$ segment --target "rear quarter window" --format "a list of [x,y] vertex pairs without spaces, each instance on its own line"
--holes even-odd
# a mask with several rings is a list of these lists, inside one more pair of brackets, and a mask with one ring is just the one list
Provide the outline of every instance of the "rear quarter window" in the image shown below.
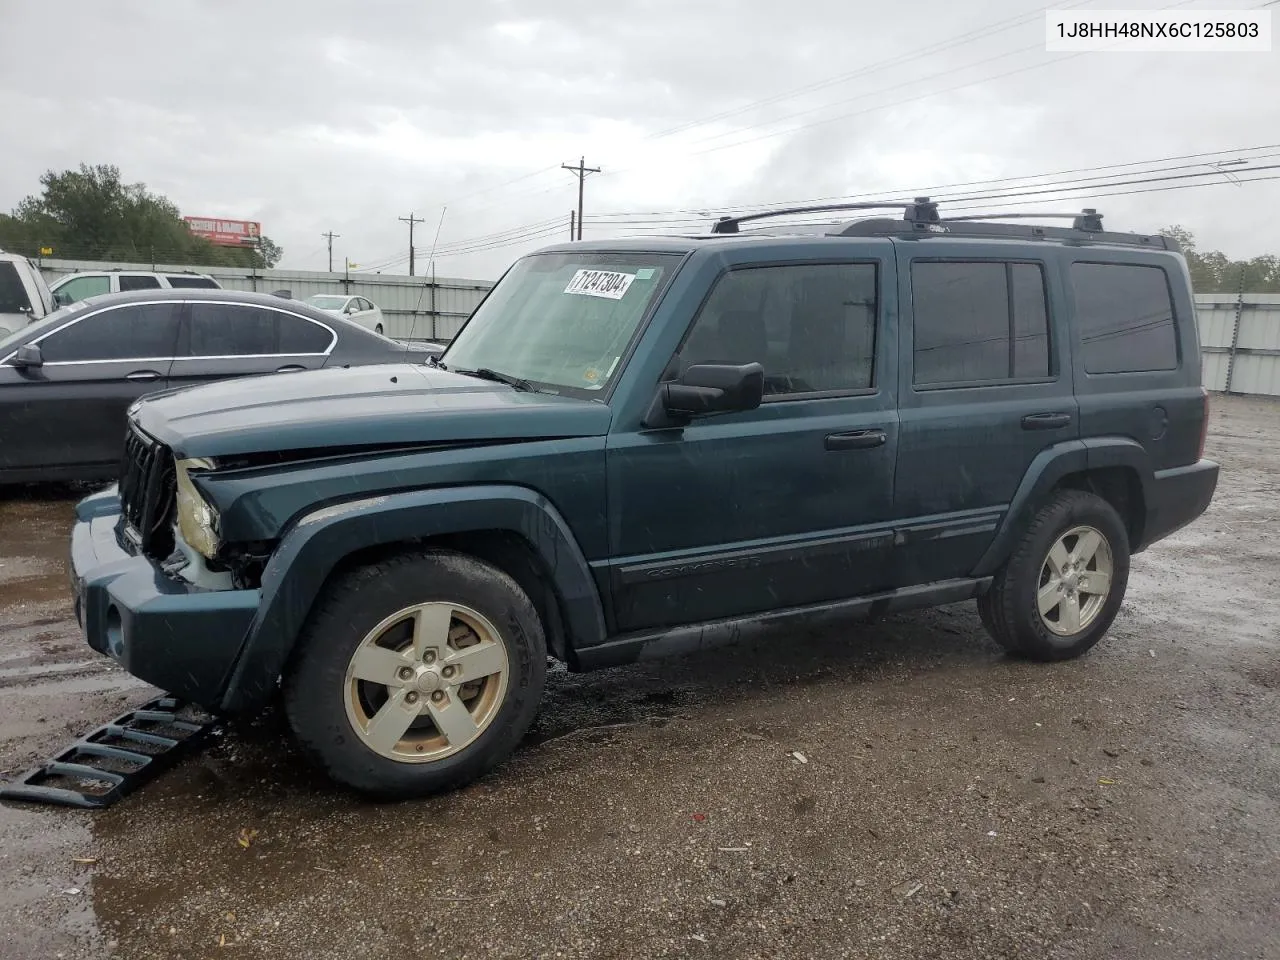
[[126,292],[153,289],[158,289],[161,285],[157,277],[148,275],[134,275],[120,274],[119,279],[119,291]]
[[171,288],[185,288],[218,289],[218,284],[210,278],[185,276],[166,276],[166,280]]
[[1149,265],[1076,262],[1071,268],[1077,328],[1083,364],[1087,374],[1102,374],[1177,370],[1179,363],[1176,323],[1167,275],[1163,268]]

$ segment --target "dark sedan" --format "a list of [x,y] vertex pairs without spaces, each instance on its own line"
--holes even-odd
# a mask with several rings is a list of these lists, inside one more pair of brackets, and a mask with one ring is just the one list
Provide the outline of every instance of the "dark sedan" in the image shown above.
[[0,483],[111,479],[117,474],[127,409],[142,394],[238,377],[395,362],[426,362],[440,347],[399,343],[303,303],[270,295],[220,290],[146,290],[93,297],[68,306],[0,340]]

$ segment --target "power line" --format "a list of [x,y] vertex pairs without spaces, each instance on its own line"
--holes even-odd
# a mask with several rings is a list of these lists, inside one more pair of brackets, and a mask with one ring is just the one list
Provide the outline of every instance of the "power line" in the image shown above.
[[[1034,174],[951,183],[877,190],[859,193],[773,201],[767,203],[707,205],[707,209],[723,214],[766,211],[772,208],[782,208],[845,200],[882,199],[928,195],[936,199],[944,199],[961,188],[1005,189],[997,185],[1041,180],[1070,174],[1127,170],[1136,167],[1152,168],[1132,171],[1132,175],[1173,171],[1203,166],[1215,168],[1206,158],[1231,156],[1233,169],[1239,169],[1234,160],[1242,159],[1246,162],[1272,158],[1280,154],[1257,154],[1257,151],[1280,149],[1280,143],[1275,143],[1084,167],[1071,168]],[[604,223],[603,218],[626,218],[649,217],[667,218],[658,222],[704,222],[714,214],[701,210],[679,209],[656,211],[623,211],[600,214],[593,219]],[[1057,182],[1064,184],[1131,175],[1127,173],[1110,173],[1107,177],[1075,178]],[[1201,162],[1161,168],[1154,166],[1181,160],[1197,160]],[[633,222],[644,224],[656,222],[650,220],[608,220],[612,224]],[[1027,188],[1046,185],[1042,183],[1024,183]],[[1226,171],[1211,168],[1208,173],[1222,173]],[[1246,158],[1242,154],[1256,154]]]
[[[957,194],[950,200],[960,205],[949,209],[957,213],[971,210],[990,209],[992,200],[997,200],[1007,206],[1021,206],[1046,202],[1046,195],[1072,195],[1077,199],[1132,195],[1228,183],[1218,179],[1219,171],[1208,170],[1197,173],[1162,177],[1149,177],[1070,186],[1074,181],[1065,181],[1065,185],[1044,184],[1037,190],[1023,189],[983,194]],[[563,229],[563,221],[556,218],[549,222],[527,225],[498,234],[458,241],[447,250],[436,255],[440,259],[490,251],[550,238]],[[706,220],[683,219],[637,223],[640,227],[667,233],[686,225],[697,226]],[[1277,178],[1272,176],[1246,177],[1250,173],[1280,168],[1277,164],[1239,170],[1238,174],[1246,175],[1240,183],[1260,182]],[[1145,185],[1191,178],[1200,181],[1195,183],[1180,183],[1159,187],[1150,187]],[[606,226],[625,226],[625,221],[602,224]],[[1110,188],[1139,186],[1139,189],[1114,190]]]
[[[938,199],[968,204],[980,200],[1014,200],[1018,197],[1049,194],[1077,194],[1081,191],[1179,179],[1176,172],[1201,167],[1207,169],[1181,178],[1204,179],[1221,176],[1226,159],[1212,163],[1212,158],[1231,157],[1232,171],[1238,174],[1265,169],[1261,167],[1243,168],[1233,161],[1240,159],[1250,162],[1280,156],[1276,153],[1262,154],[1257,152],[1280,147],[1280,143],[1275,143],[1067,169],[1037,174],[879,191],[872,193],[782,201],[759,205],[714,207],[718,212],[759,211],[779,206],[797,206],[815,202],[876,197],[912,196],[926,194]],[[439,256],[456,256],[517,245],[550,236],[562,229],[562,218],[554,217],[494,232],[461,239],[440,247]],[[597,215],[594,221],[606,227],[633,227],[651,230],[694,227],[705,223],[713,214],[690,216],[691,210],[620,211]],[[1074,177],[1053,182],[1047,178],[1069,174],[1122,170],[1127,173],[1112,173],[1102,177]],[[407,259],[402,255],[366,269],[396,265]],[[1150,174],[1175,174],[1143,179],[1115,179]],[[1174,166],[1155,166],[1181,160],[1200,161]],[[1042,182],[1007,187],[999,186],[1035,179]],[[988,192],[975,193],[972,188],[989,187]]]
[[[1082,6],[1092,0],[1077,0],[1071,3],[1046,6],[1036,12],[1005,18],[897,56],[873,62],[853,71],[832,76],[733,108],[675,125],[648,135],[644,139],[648,141],[663,139],[688,130],[703,126],[765,106],[850,81],[869,74],[931,56],[956,47],[967,45],[1037,20],[1044,12],[1053,9],[1067,10]],[[555,168],[544,168],[455,198],[449,202],[494,191],[535,177]],[[550,192],[550,188],[535,194]]]
[[[1071,60],[1095,51],[1084,50],[1045,61],[1031,64],[1001,73],[978,78],[940,90],[930,91],[851,112],[845,113],[784,129],[761,134],[757,136],[709,147],[703,150],[686,153],[681,156],[699,156],[794,133],[936,96],[942,93],[949,93]],[[921,79],[930,80],[1011,55],[1002,54],[983,61],[943,71]],[[740,133],[778,122],[774,120],[748,125],[734,132]],[[1193,0],[1179,0],[1174,3],[1158,8],[1161,12],[1183,6]],[[611,171],[607,176],[618,176],[637,169],[633,166]],[[1041,45],[1021,49],[1012,53],[1042,50]],[[862,97],[856,97],[815,109],[825,109]],[[882,93],[890,89],[897,89],[902,84],[877,92]]]
[[1066,10],[1085,5],[1092,0],[1077,0],[1069,4],[1054,4],[1029,14],[1021,14],[979,27],[948,40],[942,41],[902,54],[868,64],[856,70],[811,83],[722,112],[683,123],[651,135],[645,139],[658,139],[734,116],[818,90],[841,84],[868,74],[934,55],[948,49],[965,45],[1040,19],[1041,15],[1050,10]]
[[342,236],[330,231],[321,234],[321,236],[327,239],[328,257],[328,272],[333,273],[333,240]]

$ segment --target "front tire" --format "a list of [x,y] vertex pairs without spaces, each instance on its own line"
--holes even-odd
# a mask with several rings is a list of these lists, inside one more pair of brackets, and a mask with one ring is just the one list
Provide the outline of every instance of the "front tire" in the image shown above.
[[382,324],[378,323],[375,327],[375,332],[380,335],[384,335],[384,329]]
[[331,582],[299,639],[298,651],[284,679],[284,708],[294,734],[305,753],[339,782],[381,799],[407,799],[462,786],[496,766],[515,749],[536,714],[546,674],[546,643],[535,608],[514,580],[497,568],[465,555],[444,551],[407,553],[351,571]]
[[1008,562],[996,576],[990,590],[979,599],[979,615],[993,639],[1011,653],[1040,661],[1067,660],[1081,655],[1093,647],[1109,629],[1123,601],[1130,565],[1130,548],[1126,526],[1117,512],[1106,500],[1086,491],[1062,490],[1036,514]]

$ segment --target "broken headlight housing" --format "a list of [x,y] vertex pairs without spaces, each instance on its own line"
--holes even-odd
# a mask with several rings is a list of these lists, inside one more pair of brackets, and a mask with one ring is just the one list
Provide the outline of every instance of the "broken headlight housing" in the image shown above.
[[176,490],[176,508],[179,532],[186,543],[206,558],[212,559],[220,547],[217,511],[204,499],[191,480],[188,471],[214,469],[214,463],[208,459],[192,458],[177,460],[175,464]]

